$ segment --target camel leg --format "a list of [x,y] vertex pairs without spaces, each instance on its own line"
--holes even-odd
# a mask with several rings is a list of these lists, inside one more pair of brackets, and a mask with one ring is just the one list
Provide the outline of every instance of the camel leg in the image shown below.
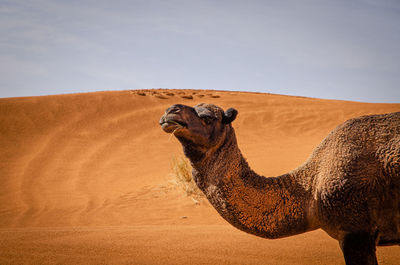
[[342,240],[340,240],[340,246],[342,250],[345,259],[346,265],[377,265],[376,251],[376,247],[375,243],[376,235],[371,234],[366,232],[359,232],[353,233],[346,234]]

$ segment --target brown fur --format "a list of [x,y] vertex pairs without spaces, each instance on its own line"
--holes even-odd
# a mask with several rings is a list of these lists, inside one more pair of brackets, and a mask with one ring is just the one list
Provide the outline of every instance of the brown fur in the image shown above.
[[350,120],[339,126],[327,136],[303,165],[293,171],[278,177],[267,178],[258,175],[249,168],[238,147],[234,130],[231,124],[237,113],[233,108],[225,112],[215,105],[201,104],[193,108],[181,105],[175,105],[168,109],[159,122],[166,132],[173,133],[182,144],[186,156],[190,159],[193,167],[193,176],[197,184],[220,215],[237,228],[249,233],[268,238],[276,238],[289,236],[320,228],[339,241],[347,264],[376,264],[375,244],[400,244],[400,113],[366,116]]

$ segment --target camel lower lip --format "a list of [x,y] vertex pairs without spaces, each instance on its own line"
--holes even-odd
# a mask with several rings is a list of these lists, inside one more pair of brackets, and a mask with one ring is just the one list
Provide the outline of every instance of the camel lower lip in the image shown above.
[[171,133],[177,130],[178,129],[184,128],[184,126],[178,123],[172,122],[163,122],[165,123],[161,124],[163,130],[168,133]]

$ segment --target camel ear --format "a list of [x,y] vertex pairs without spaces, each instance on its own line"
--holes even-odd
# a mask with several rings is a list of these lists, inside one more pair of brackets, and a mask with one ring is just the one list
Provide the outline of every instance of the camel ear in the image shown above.
[[226,110],[223,115],[222,122],[223,123],[228,124],[235,120],[236,116],[237,116],[238,112],[237,110],[233,108],[230,108]]
[[199,106],[195,106],[194,108],[197,114],[200,118],[206,118],[204,117],[213,118],[215,119],[216,117],[214,113],[206,108]]

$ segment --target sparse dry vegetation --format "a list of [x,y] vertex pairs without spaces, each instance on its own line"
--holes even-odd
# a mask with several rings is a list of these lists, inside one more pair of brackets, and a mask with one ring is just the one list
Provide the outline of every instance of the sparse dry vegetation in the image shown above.
[[203,195],[199,188],[197,186],[192,177],[192,168],[188,159],[184,157],[172,157],[172,178],[173,178],[172,182],[183,190],[187,196],[191,196],[192,198],[197,199],[201,198]]

